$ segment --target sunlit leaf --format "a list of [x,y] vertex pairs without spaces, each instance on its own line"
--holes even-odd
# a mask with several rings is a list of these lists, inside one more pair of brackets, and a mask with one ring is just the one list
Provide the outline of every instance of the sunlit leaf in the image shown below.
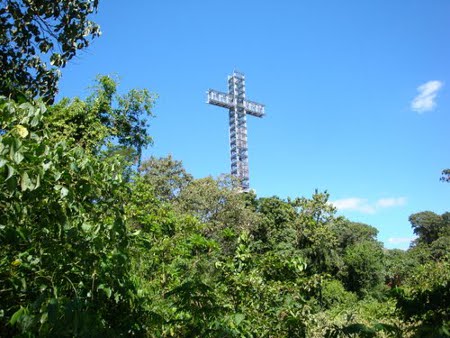
[[21,190],[24,191],[28,189],[30,189],[31,183],[30,179],[27,172],[23,172],[21,176],[20,185],[21,183]]
[[15,171],[15,170],[12,166],[8,165],[7,164],[8,173],[6,179],[7,180],[8,180],[14,175]]

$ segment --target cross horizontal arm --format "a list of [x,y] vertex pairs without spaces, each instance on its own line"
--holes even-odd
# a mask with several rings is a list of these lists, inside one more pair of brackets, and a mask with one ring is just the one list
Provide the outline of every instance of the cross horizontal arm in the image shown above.
[[257,117],[263,117],[265,114],[265,106],[262,104],[261,104],[251,101],[244,100],[244,108],[247,114]]
[[[231,109],[235,107],[234,96],[226,93],[210,89],[208,92],[207,103],[219,106],[226,108]],[[263,117],[265,114],[265,106],[262,104],[247,100],[246,99],[243,103],[245,111],[248,114],[257,117]]]
[[233,96],[226,93],[221,92],[210,89],[208,92],[207,103],[223,107],[228,108],[230,109],[234,107],[234,100]]

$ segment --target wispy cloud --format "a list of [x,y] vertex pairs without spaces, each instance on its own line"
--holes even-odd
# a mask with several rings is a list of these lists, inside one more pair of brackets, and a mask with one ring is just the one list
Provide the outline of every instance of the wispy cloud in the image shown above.
[[353,211],[362,213],[367,214],[373,214],[381,209],[405,205],[407,201],[405,197],[397,197],[381,198],[371,204],[367,199],[355,197],[340,199],[335,201],[329,202],[333,205],[340,211]]
[[441,81],[433,80],[434,81],[429,81],[419,86],[417,89],[419,93],[413,100],[411,104],[411,109],[419,113],[424,113],[424,112],[433,110],[436,106],[436,99],[438,91],[442,88],[443,84]]
[[371,214],[375,212],[375,208],[373,206],[369,205],[367,199],[365,199],[353,197],[354,198],[349,198],[337,200],[331,202],[337,209],[343,211],[341,210],[355,211],[363,213]]
[[406,198],[404,197],[400,197],[396,198],[384,198],[380,199],[376,202],[376,206],[382,208],[393,207],[398,206],[402,206],[406,204]]
[[416,237],[392,237],[388,239],[388,242],[394,244],[410,243],[412,241],[416,239]]

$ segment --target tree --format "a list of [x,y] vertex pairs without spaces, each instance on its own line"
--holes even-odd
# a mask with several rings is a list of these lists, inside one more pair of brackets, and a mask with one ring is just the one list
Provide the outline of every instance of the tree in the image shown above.
[[440,237],[432,243],[431,242],[430,249],[430,253],[434,260],[440,260],[445,258],[446,256],[450,258],[450,236],[444,236]]
[[410,222],[414,232],[418,237],[416,240],[417,243],[423,243],[428,245],[439,238],[442,233],[446,231],[446,228],[450,226],[441,216],[434,213],[430,211],[425,211],[414,214],[409,217]]
[[0,336],[13,336],[20,333],[39,336],[115,336],[138,330],[139,318],[134,301],[137,295],[129,273],[129,234],[126,226],[123,207],[125,190],[120,174],[115,169],[118,164],[118,158],[101,158],[76,145],[62,141],[54,142],[51,136],[53,131],[44,123],[48,113],[42,101],[19,104],[0,96],[0,129],[4,131],[0,136],[0,236],[1,255],[0,260],[0,287],[2,300],[0,306]]
[[377,241],[378,230],[374,227],[363,223],[347,221],[337,223],[334,232],[338,235],[339,246],[343,249],[351,245],[364,241]]
[[403,319],[411,324],[413,333],[413,337],[450,337],[450,262],[445,259],[441,261],[431,261],[417,267],[412,272],[411,282],[409,287],[394,289],[397,300],[397,307],[399,312]]
[[68,61],[74,57],[78,51],[88,46],[92,39],[100,35],[100,27],[88,19],[90,15],[96,11],[98,6],[98,0],[64,0],[58,1],[36,0],[0,0],[0,67],[2,74],[0,81],[0,95],[15,98],[25,95],[29,97],[42,96],[47,102],[52,102],[57,92],[57,83],[60,76],[59,68],[64,67]]
[[295,224],[297,235],[297,245],[309,259],[308,263],[311,270],[316,273],[335,273],[340,267],[341,263],[337,251],[338,239],[334,230],[343,219],[335,216],[336,209],[328,202],[329,196],[328,192],[320,193],[316,190],[311,199],[303,198],[299,198],[291,202],[296,206],[298,214]]
[[347,248],[345,252],[344,261],[346,265],[346,271],[344,280],[348,290],[363,294],[369,291],[381,283],[382,283],[384,276],[384,256],[380,245],[376,243],[368,241],[360,242]]
[[257,211],[260,215],[260,219],[252,233],[255,241],[259,241],[260,250],[269,250],[280,249],[289,250],[296,247],[296,233],[294,223],[297,216],[297,212],[295,206],[290,203],[279,198],[280,197],[272,196],[274,197],[261,198],[258,200]]
[[389,250],[385,250],[385,265],[386,273],[385,280],[387,284],[391,287],[397,287],[409,282],[411,275],[412,270],[419,265],[419,261],[416,258],[414,254],[411,250],[406,251],[399,249],[391,249]]
[[146,182],[148,182],[153,187],[156,197],[163,201],[170,201],[176,198],[180,193],[193,179],[192,175],[188,174],[184,168],[181,161],[174,160],[170,154],[166,157],[158,158],[152,157],[142,163],[140,170],[141,174]]
[[250,231],[256,224],[258,219],[256,214],[247,204],[247,198],[245,194],[240,192],[240,188],[237,180],[233,176],[225,175],[215,179],[210,177],[194,180],[185,187],[174,202],[174,207],[180,214],[189,214],[194,216],[204,224],[203,232],[208,238],[212,238],[222,244],[223,252],[230,253],[236,244],[236,240],[240,233],[244,230]]
[[154,101],[157,97],[145,89],[141,90],[133,89],[123,95],[117,94],[117,82],[109,76],[99,76],[93,92],[86,100],[65,98],[49,108],[49,113],[45,121],[48,128],[52,130],[51,136],[55,142],[64,140],[68,143],[78,145],[87,151],[98,154],[101,150],[109,149],[108,153],[114,153],[121,152],[129,157],[133,153],[136,161],[139,166],[143,148],[152,143],[152,139],[148,133],[149,124],[147,118],[153,116],[152,111]]

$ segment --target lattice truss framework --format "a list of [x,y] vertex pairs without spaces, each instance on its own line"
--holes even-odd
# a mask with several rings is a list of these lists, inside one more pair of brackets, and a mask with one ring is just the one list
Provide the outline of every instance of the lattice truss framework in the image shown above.
[[235,70],[232,75],[228,77],[228,93],[221,92],[210,89],[207,93],[207,103],[229,109],[230,146],[231,164],[231,174],[239,179],[243,191],[249,191],[249,178],[248,155],[246,114],[261,118],[265,115],[265,105],[251,101],[245,99],[245,75]]

